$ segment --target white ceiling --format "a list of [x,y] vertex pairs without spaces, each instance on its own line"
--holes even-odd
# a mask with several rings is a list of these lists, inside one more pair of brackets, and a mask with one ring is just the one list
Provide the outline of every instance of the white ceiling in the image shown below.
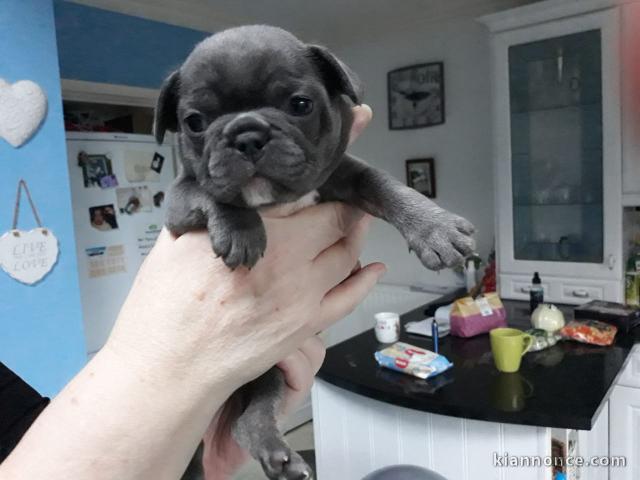
[[70,0],[74,2],[205,31],[215,31],[238,24],[261,23],[281,26],[299,35],[307,41],[323,43],[334,47],[405,29],[462,16],[475,16],[537,1],[533,0]]

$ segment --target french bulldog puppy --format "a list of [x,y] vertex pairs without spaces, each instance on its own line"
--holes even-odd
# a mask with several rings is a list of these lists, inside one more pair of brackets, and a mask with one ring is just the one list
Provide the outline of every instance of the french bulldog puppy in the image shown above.
[[[266,26],[245,26],[219,32],[199,43],[181,67],[167,78],[162,87],[156,110],[154,130],[157,141],[161,143],[167,130],[177,132],[182,168],[169,193],[166,226],[176,235],[205,227],[209,233],[213,250],[229,268],[253,267],[263,254],[268,241],[259,212],[261,208],[283,205],[290,210],[321,201],[342,201],[353,205],[392,224],[403,234],[410,248],[427,268],[436,270],[460,264],[474,248],[473,227],[469,222],[440,208],[424,196],[385,173],[345,153],[352,120],[352,106],[362,102],[362,85],[354,73],[324,47],[306,44],[282,29]],[[311,479],[312,471],[297,453],[289,448],[277,426],[276,417],[285,387],[283,375],[276,367],[243,388],[244,409],[232,428],[234,439],[261,463],[267,478],[275,480]],[[190,480],[202,477],[198,454],[185,474]]]

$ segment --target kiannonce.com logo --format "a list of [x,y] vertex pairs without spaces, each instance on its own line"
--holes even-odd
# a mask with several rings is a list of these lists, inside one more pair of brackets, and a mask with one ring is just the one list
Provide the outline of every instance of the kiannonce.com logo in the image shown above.
[[623,468],[627,466],[627,458],[623,456],[597,456],[589,457],[575,456],[570,456],[566,458],[554,456],[528,456],[510,455],[507,453],[500,454],[493,452],[493,463],[494,467],[532,468],[547,467],[606,467]]

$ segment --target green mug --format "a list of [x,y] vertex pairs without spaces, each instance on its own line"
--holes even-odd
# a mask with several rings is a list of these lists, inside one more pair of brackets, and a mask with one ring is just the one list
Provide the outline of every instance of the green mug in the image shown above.
[[497,328],[490,331],[490,337],[491,347],[496,367],[499,371],[509,373],[517,372],[519,370],[522,356],[530,349],[533,341],[533,337],[520,330],[511,328]]

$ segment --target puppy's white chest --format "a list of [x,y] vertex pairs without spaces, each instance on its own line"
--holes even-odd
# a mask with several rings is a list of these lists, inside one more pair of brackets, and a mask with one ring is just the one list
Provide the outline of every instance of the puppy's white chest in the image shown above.
[[247,205],[254,208],[274,202],[273,191],[270,182],[263,178],[256,177],[250,180],[247,185],[243,186],[241,190],[242,195]]
[[320,200],[320,196],[317,190],[315,190],[294,201],[264,208],[260,210],[269,216],[276,217],[285,217],[291,215],[304,208],[317,204]]

